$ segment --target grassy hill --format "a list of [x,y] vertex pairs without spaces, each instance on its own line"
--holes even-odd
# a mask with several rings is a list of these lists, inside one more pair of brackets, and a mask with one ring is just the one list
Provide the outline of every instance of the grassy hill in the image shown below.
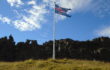
[[50,59],[46,60],[33,60],[31,59],[29,60],[17,62],[0,62],[0,70],[110,70],[110,63],[104,62],[94,61],[80,60],[66,59],[60,59],[54,60]]

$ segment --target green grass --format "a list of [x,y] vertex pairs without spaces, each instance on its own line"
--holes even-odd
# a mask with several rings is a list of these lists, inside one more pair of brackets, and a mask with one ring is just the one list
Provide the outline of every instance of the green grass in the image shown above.
[[108,62],[104,63],[106,62],[93,61],[81,60],[67,59],[60,59],[54,60],[50,59],[46,60],[33,60],[31,59],[29,60],[17,62],[0,62],[0,70],[110,70],[110,63],[109,62],[107,63]]

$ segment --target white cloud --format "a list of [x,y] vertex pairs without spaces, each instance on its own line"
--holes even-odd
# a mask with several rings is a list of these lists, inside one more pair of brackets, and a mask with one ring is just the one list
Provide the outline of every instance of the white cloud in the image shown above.
[[21,19],[15,20],[13,23],[15,27],[16,28],[20,30],[21,31],[31,31],[36,29],[40,29],[41,27],[41,22],[45,21],[44,16],[46,12],[47,14],[47,11],[44,6],[33,5],[32,8],[28,9],[30,10],[25,10],[26,13],[28,13],[28,15],[22,15],[21,16],[20,15]]
[[0,21],[2,21],[4,23],[10,24],[11,20],[9,18],[0,16]]
[[[10,19],[6,17],[1,17],[0,15],[0,21],[2,21],[4,23],[11,24],[12,25],[17,29],[21,31],[31,31],[36,29],[40,29],[42,24],[43,21],[44,23],[45,19],[46,18],[44,18],[46,13],[48,13],[46,7],[45,9],[46,5],[44,4],[43,3],[38,5],[35,0],[33,0],[26,2],[22,2],[22,0],[7,0],[7,1],[10,5],[12,7],[17,7],[19,8],[15,9],[17,8],[13,9],[14,14],[18,15],[13,18],[17,18],[15,19]],[[27,6],[31,5],[33,6],[30,6],[30,8],[23,7],[25,6],[23,5]],[[20,6],[20,8],[18,7]]]
[[[21,31],[31,31],[37,28],[35,27],[37,26],[39,29],[39,25],[36,24],[32,25],[34,24],[28,23],[25,21],[21,20],[18,20],[14,21],[14,23],[15,27]],[[37,25],[35,26],[33,25]]]
[[[72,10],[72,12],[77,10],[81,10],[87,7],[88,7],[88,4],[89,6],[92,1],[93,0],[56,0],[56,3],[63,7],[67,8],[71,8]],[[43,0],[44,2],[49,4],[50,5],[54,5],[54,4],[53,0]]]
[[[106,16],[110,16],[110,5],[109,7],[110,3],[110,0],[98,0],[95,2],[94,3],[93,9],[95,10],[93,10],[95,14],[99,17],[104,18],[102,17],[110,18]],[[96,30],[96,34],[99,36],[109,36],[110,38],[110,25],[106,26],[103,27],[103,28]]]
[[97,35],[100,36],[109,36],[110,38],[110,26],[108,26],[106,27],[96,31]]
[[[66,13],[68,13],[75,12],[79,12],[77,11],[81,12],[79,11],[85,11],[86,8],[87,10],[89,6],[92,2],[92,0],[55,0],[57,2],[55,3],[62,7],[67,8],[73,9],[70,11]],[[47,0],[43,0],[44,3],[46,3],[46,5],[51,6],[49,7],[54,8],[54,0]],[[59,15],[61,17],[58,17],[58,20],[61,20],[67,18],[65,16]]]
[[[88,6],[91,2],[93,0],[59,0],[59,3],[60,5],[66,8],[71,8],[73,10],[71,11],[81,10],[87,7],[88,7]],[[58,1],[58,0],[57,0],[57,1]]]
[[[74,13],[78,12],[87,11],[89,6],[89,9],[92,2],[92,0],[55,0],[57,2],[55,3],[62,7],[71,9],[73,9],[69,11],[66,13]],[[54,0],[43,0],[46,4],[47,2],[47,5],[50,5],[52,9],[54,6]],[[58,14],[59,18],[58,16],[57,20],[62,20],[66,18],[65,16],[59,15]],[[70,15],[71,15],[72,14],[70,14]]]
[[31,5],[35,5],[36,3],[36,1],[32,0],[33,1],[29,1],[28,4]]
[[18,7],[24,3],[20,0],[7,0],[7,1],[11,6],[15,6]]
[[92,5],[91,11],[95,13],[94,14],[100,17],[105,17],[110,15],[110,5],[109,7],[110,3],[110,0],[98,0],[94,1],[91,5]]
[[[63,7],[67,8],[71,8],[73,10],[70,12],[78,12],[87,11],[91,12],[100,17],[101,16],[102,17],[110,15],[110,5],[109,7],[110,3],[110,0],[55,0],[56,2],[58,4]],[[54,1],[53,3],[54,0],[44,0],[42,1],[48,4],[46,5],[50,5],[53,6],[54,5]]]
[[[15,7],[13,6],[18,7],[17,9],[13,9],[17,16],[13,17],[17,19],[13,20],[6,17],[2,18],[0,18],[0,20],[6,23],[10,23],[11,21],[11,25],[12,25],[16,26],[14,27],[21,31],[31,31],[36,29],[40,29],[42,26],[42,22],[44,22],[46,20],[45,15],[49,13],[48,12],[47,10],[49,10],[45,7],[47,6],[51,8],[53,8],[54,0],[42,0],[43,2],[38,4],[36,1],[37,0],[31,0],[27,2],[23,2],[22,0],[7,0],[7,2],[11,5],[9,6]],[[67,8],[71,8],[72,9],[71,13],[72,12],[84,11],[89,8],[87,7],[91,8],[88,10],[92,11],[90,10],[98,10],[94,8],[99,6],[101,7],[99,2],[96,3],[92,2],[96,0],[56,0],[56,3],[63,7]],[[64,19],[63,15],[62,17],[61,15],[60,19],[62,18]],[[26,7],[25,6],[24,8],[24,4],[26,6],[27,4],[28,8]],[[104,9],[108,11],[109,8]],[[106,7],[108,7],[108,4],[107,6],[103,5]],[[28,6],[32,5],[31,6],[31,7]],[[20,5],[20,9],[19,7]],[[58,18],[59,20],[59,17]]]

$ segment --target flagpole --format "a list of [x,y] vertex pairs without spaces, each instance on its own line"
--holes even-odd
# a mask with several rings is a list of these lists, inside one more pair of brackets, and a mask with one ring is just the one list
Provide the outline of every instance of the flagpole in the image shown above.
[[54,15],[53,28],[53,53],[52,58],[55,59],[55,38],[56,26],[56,20],[55,7],[55,1],[54,4]]
[[[55,52],[55,48],[56,44],[54,43],[56,43],[55,38],[56,32],[56,28],[57,18],[56,13],[63,15],[68,17],[72,17],[71,16],[67,14],[67,11],[72,9],[68,9],[57,6],[62,10],[57,9],[57,13],[56,11],[55,7],[56,9],[56,4],[55,0],[54,1],[54,12],[53,15],[54,13],[53,17],[54,15],[53,22],[53,51],[52,58],[55,59],[56,57],[54,56],[56,56]],[[64,9],[65,9],[65,10],[64,11]],[[63,12],[62,13],[62,11],[63,11]],[[59,12],[60,13],[58,13],[58,12]]]

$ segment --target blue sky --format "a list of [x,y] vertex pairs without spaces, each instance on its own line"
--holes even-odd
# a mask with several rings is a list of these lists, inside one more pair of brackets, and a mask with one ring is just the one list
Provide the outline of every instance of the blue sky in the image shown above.
[[[41,44],[47,41],[52,40],[52,26],[54,17],[53,16],[53,11],[54,13],[53,6],[53,2],[54,0],[15,0],[0,0],[0,37],[8,36],[11,34],[13,35],[16,42],[22,41],[26,41],[28,39],[37,40],[39,44]],[[70,38],[74,40],[79,40],[83,41],[86,40],[90,40],[97,37],[102,36],[106,36],[110,37],[110,1],[108,0],[56,0],[56,3],[62,7],[69,8],[73,9],[67,13],[73,16],[70,18],[64,17],[66,16],[56,15],[57,19],[56,28],[56,39],[61,39]]]

